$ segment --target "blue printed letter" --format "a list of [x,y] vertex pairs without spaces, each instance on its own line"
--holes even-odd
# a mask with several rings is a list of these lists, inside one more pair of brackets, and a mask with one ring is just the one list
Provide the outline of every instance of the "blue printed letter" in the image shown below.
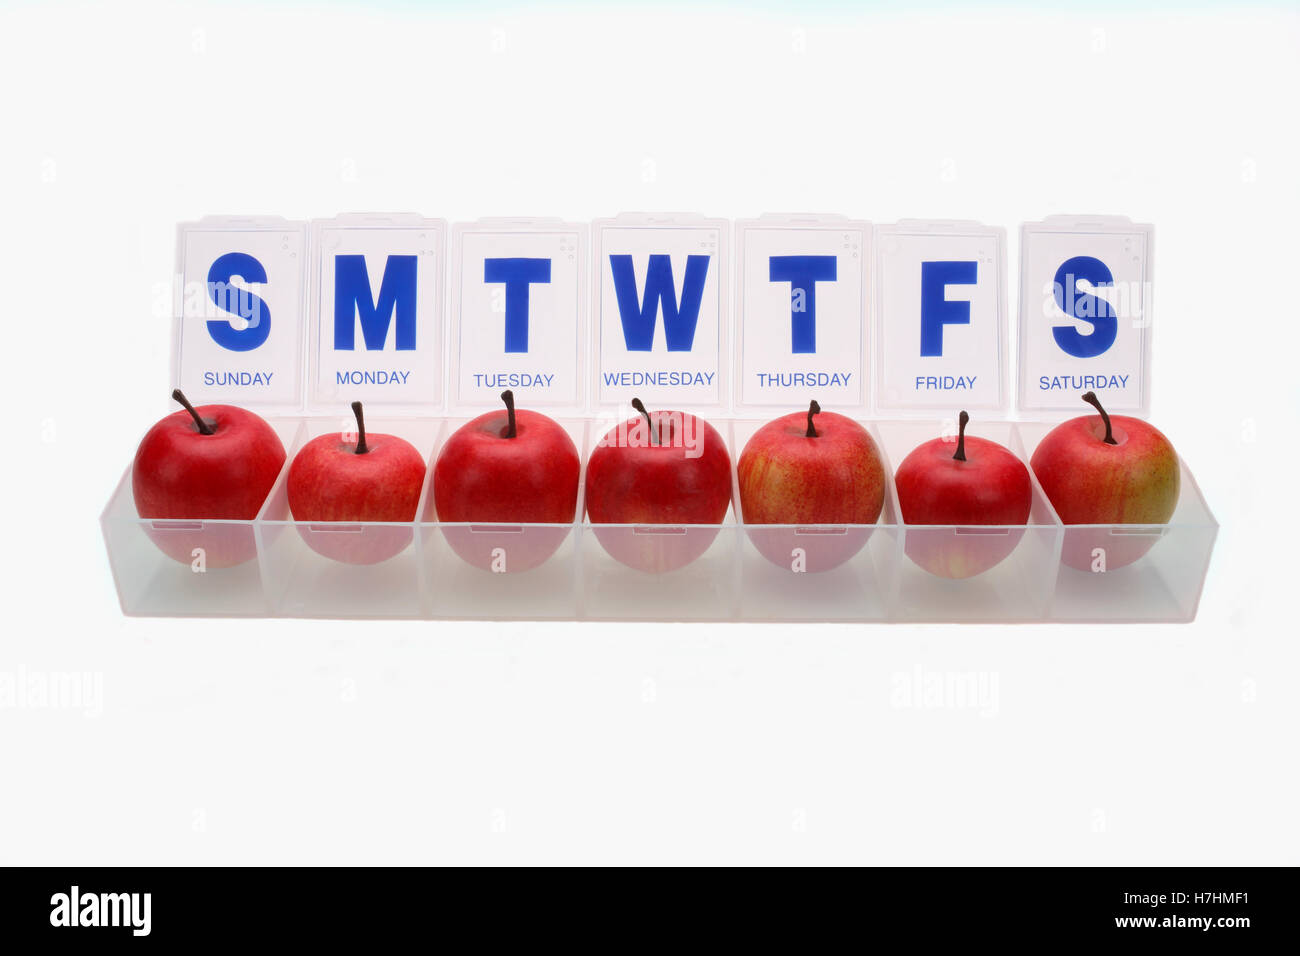
[[383,350],[394,314],[396,318],[395,346],[397,350],[414,350],[416,346],[417,257],[413,255],[389,255],[386,262],[377,305],[373,299],[365,257],[361,255],[337,255],[335,271],[335,350],[355,350],[355,327],[359,318],[366,350]]
[[771,256],[769,264],[769,277],[771,282],[789,282],[791,286],[792,353],[812,353],[816,352],[816,316],[815,283],[819,281],[834,281],[837,277],[837,256],[820,256],[802,255],[798,256]]
[[1082,334],[1071,326],[1056,326],[1052,329],[1055,340],[1059,347],[1072,356],[1083,358],[1095,357],[1109,349],[1116,339],[1118,327],[1117,318],[1109,302],[1089,293],[1078,293],[1076,282],[1083,280],[1096,287],[1113,285],[1113,276],[1107,266],[1098,259],[1087,256],[1077,256],[1066,261],[1058,268],[1054,281],[1055,301],[1066,315],[1089,322],[1094,327],[1090,333]]
[[970,324],[970,303],[966,301],[947,301],[945,288],[949,285],[974,285],[977,280],[977,261],[926,261],[921,263],[921,356],[941,356],[943,352],[943,326],[949,324]]
[[267,274],[261,263],[254,257],[245,253],[232,252],[221,256],[212,263],[207,278],[208,294],[217,307],[226,312],[247,320],[246,328],[238,331],[226,320],[210,320],[206,323],[210,336],[220,347],[233,351],[250,351],[262,345],[269,335],[271,324],[270,310],[260,297],[230,285],[230,280],[237,276],[247,283],[267,283]]
[[630,351],[651,351],[658,311],[662,304],[667,351],[691,351],[711,256],[707,255],[688,255],[680,303],[677,299],[670,257],[665,254],[651,254],[649,259],[644,297],[639,302],[632,256],[611,254],[609,258],[626,347]]
[[527,352],[529,337],[529,291],[531,283],[549,283],[551,279],[551,260],[547,258],[489,258],[484,261],[484,283],[503,283],[505,299],[505,353]]

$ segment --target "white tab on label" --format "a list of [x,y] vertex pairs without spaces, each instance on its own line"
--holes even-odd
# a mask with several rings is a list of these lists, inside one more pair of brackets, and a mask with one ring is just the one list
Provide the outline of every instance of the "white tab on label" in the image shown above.
[[1023,224],[1021,236],[1021,280],[1019,318],[1019,403],[1025,411],[1063,410],[1081,413],[1080,395],[1093,390],[1108,410],[1146,415],[1149,409],[1152,254],[1153,227],[1120,217],[1053,216],[1041,222]]
[[181,388],[193,404],[227,403],[254,408],[269,406],[290,410],[302,406],[302,344],[307,248],[307,224],[274,218],[212,217],[178,226],[173,369],[174,386]]
[[586,225],[546,220],[488,220],[453,226],[453,271],[451,339],[453,405],[461,409],[500,406],[500,393],[509,388],[521,407],[561,407],[580,410],[585,400],[585,363],[581,360],[586,341]]
[[442,398],[442,288],[446,222],[404,214],[348,216],[313,223],[314,247],[310,357],[312,385],[309,403],[312,411],[333,411],[355,400],[393,407],[438,406]]
[[628,404],[634,396],[659,407],[720,406],[724,400],[724,325],[727,273],[725,220],[678,216],[624,216],[594,222],[597,400],[600,405]]
[[828,410],[863,410],[865,400],[867,274],[872,236],[869,223],[836,217],[766,216],[757,220],[737,221],[737,405],[742,406],[776,406],[797,410],[815,399]]
[[968,222],[904,221],[877,229],[875,404],[881,410],[943,410],[954,418],[958,409],[1005,409],[1009,403],[1006,391],[1007,324],[1005,230]]

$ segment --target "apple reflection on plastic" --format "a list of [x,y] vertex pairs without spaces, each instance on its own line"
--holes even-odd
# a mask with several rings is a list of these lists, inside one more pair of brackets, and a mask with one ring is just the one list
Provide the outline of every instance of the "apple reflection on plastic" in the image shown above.
[[480,525],[443,525],[441,529],[446,542],[460,558],[469,564],[484,570],[500,573],[518,573],[531,570],[546,562],[561,547],[571,530],[570,526],[484,524]]
[[1069,526],[1065,527],[1061,562],[1069,567],[1089,573],[1117,570],[1137,562],[1149,552],[1163,534],[1158,525],[1148,528],[1135,525],[1131,528],[1115,527]]
[[301,539],[315,553],[338,562],[357,565],[372,565],[391,559],[404,551],[413,541],[414,533],[412,527],[338,522],[296,522],[296,528]]
[[859,553],[868,541],[873,528],[859,526],[771,527],[747,526],[747,535],[758,551],[768,560],[779,567],[793,570],[797,563],[800,570],[810,573],[818,573],[832,570],[846,563]]
[[593,529],[596,538],[611,557],[632,568],[654,574],[665,573],[683,568],[705,554],[721,531],[718,525],[648,526],[605,526],[595,525]]
[[256,541],[250,522],[226,523],[208,521],[155,519],[142,526],[147,536],[167,556],[180,563],[190,565],[200,559],[205,570],[216,570],[235,567],[256,557]]
[[952,579],[963,579],[976,576],[994,568],[1013,553],[1025,534],[1024,527],[983,526],[947,527],[906,526],[904,530],[905,543],[904,550],[909,559],[932,575]]

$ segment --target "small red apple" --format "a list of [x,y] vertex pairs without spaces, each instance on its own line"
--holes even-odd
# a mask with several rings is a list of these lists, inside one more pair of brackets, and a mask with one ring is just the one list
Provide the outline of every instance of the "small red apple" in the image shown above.
[[[565,429],[544,414],[515,408],[513,394],[509,389],[500,395],[507,409],[483,414],[459,428],[445,443],[438,456],[433,473],[433,496],[438,521],[458,523],[468,522],[534,524],[560,524],[574,521],[580,469],[579,453]],[[450,547],[464,560],[483,569],[509,572],[524,571],[540,565],[556,551],[570,532],[570,527],[522,527],[504,529],[488,527],[442,527]]]
[[[765,424],[749,438],[740,456],[737,467],[742,516],[746,525],[874,525],[882,511],[887,478],[880,454],[866,428],[851,419],[833,412],[823,412],[815,400],[807,412],[792,413]],[[777,566],[814,572],[829,570],[852,558],[865,544],[871,530],[866,528],[787,527],[767,529],[748,527],[748,535],[760,552]]]
[[[1025,465],[1013,452],[996,442],[964,434],[970,416],[962,410],[955,453],[950,442],[938,437],[915,448],[901,463],[894,477],[904,524],[941,527],[904,528],[906,554],[921,567],[937,576],[958,579],[974,576],[996,566],[1013,551],[1021,539],[1030,514],[1032,502],[1031,478]],[[972,533],[974,526],[998,526],[995,534]]]
[[[288,505],[305,543],[321,555],[349,564],[374,564],[399,554],[413,540],[413,528],[384,526],[388,523],[414,522],[426,466],[421,454],[407,440],[388,434],[366,434],[361,402],[351,403],[357,423],[357,439],[354,443],[335,433],[318,436],[303,446],[292,461],[287,478]],[[336,525],[332,527],[313,527],[313,523]]]
[[[1097,409],[1099,416],[1081,416],[1060,424],[1045,436],[1031,456],[1031,468],[1064,525],[1163,525],[1170,520],[1178,503],[1181,466],[1170,440],[1150,424],[1137,418],[1109,415],[1091,390],[1081,397]],[[1062,560],[1069,566],[1083,570],[1113,570],[1135,562],[1148,552],[1157,539],[1148,536],[1115,534],[1107,527],[1066,529]]]
[[[283,466],[286,452],[276,432],[265,420],[248,410],[228,405],[192,406],[178,388],[171,396],[185,408],[158,421],[143,438],[135,455],[132,472],[133,495],[138,515],[146,519],[171,519],[183,522],[231,520],[250,521],[255,518]],[[206,568],[230,567],[251,559],[257,552],[252,526],[209,523],[197,528],[183,523],[173,527],[157,522],[145,528],[150,537],[168,557],[189,565],[195,558],[194,551],[201,548]]]
[[631,567],[656,574],[677,569],[689,564],[707,551],[719,532],[716,526],[725,519],[731,500],[731,462],[722,437],[707,421],[679,411],[648,412],[641,400],[633,398],[632,405],[641,415],[609,430],[592,454],[587,465],[585,508],[590,521],[596,525],[626,525],[638,527],[595,527],[595,535],[610,556]]

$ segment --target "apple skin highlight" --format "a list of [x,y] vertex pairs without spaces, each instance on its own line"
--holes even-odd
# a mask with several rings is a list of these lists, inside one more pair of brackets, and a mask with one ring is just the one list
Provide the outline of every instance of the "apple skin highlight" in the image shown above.
[[[765,424],[751,436],[741,454],[737,466],[742,515],[750,539],[761,554],[778,567],[792,569],[799,554],[803,570],[816,573],[830,570],[850,560],[867,543],[871,528],[824,526],[875,525],[882,511],[887,479],[880,452],[866,429],[853,420],[833,412],[823,412],[813,402],[813,410],[788,414]],[[755,525],[823,526],[762,528]],[[810,417],[816,434],[808,435]]]
[[[1179,499],[1181,466],[1173,446],[1159,430],[1143,420],[1124,416],[1108,416],[1115,444],[1105,443],[1106,425],[1101,415],[1086,415],[1061,423],[1045,436],[1032,455],[1031,468],[1064,525],[1164,525],[1172,518]],[[1130,565],[1145,555],[1159,538],[1153,536],[1116,534],[1109,528],[1066,528],[1062,561],[1070,567],[1091,572],[1099,559],[1098,550],[1103,551],[1106,571]]]

